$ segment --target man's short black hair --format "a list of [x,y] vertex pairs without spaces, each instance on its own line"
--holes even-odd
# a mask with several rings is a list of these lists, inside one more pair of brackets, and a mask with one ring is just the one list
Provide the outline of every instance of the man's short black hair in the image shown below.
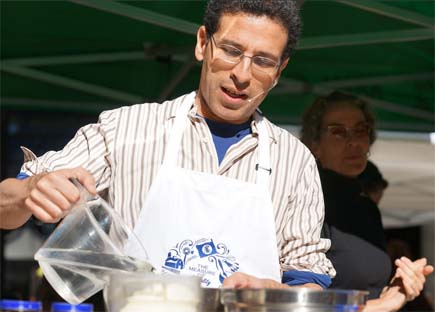
[[288,34],[287,44],[281,58],[283,60],[290,56],[298,41],[300,33],[301,23],[299,15],[299,10],[295,0],[209,0],[204,17],[204,23],[208,37],[211,37],[218,29],[221,16],[226,13],[232,14],[243,13],[258,16],[266,16],[278,22],[287,30]]

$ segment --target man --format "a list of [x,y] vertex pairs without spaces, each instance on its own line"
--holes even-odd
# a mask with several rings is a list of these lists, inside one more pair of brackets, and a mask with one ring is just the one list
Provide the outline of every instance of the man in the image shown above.
[[65,214],[78,199],[79,193],[69,179],[76,178],[92,193],[106,193],[109,201],[141,239],[154,265],[163,271],[201,275],[204,287],[265,287],[276,288],[300,285],[316,288],[327,287],[336,272],[324,254],[331,243],[319,237],[324,214],[323,199],[315,162],[308,150],[293,136],[269,122],[257,109],[267,94],[276,84],[296,44],[299,32],[299,17],[294,1],[270,1],[211,0],[206,11],[203,25],[197,31],[196,58],[203,63],[198,91],[167,102],[136,105],[102,113],[98,123],[83,127],[62,151],[47,153],[38,159],[25,149],[26,160],[21,175],[32,176],[24,180],[10,179],[1,183],[1,228],[12,228],[22,225],[32,214],[45,222],[55,222]]

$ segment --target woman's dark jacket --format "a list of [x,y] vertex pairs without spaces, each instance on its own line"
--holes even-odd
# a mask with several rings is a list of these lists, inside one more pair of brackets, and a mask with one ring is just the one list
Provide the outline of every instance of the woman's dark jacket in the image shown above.
[[387,285],[391,271],[391,264],[389,256],[385,251],[385,235],[383,229],[380,212],[376,204],[366,196],[362,195],[362,191],[357,179],[348,178],[329,170],[323,169],[318,164],[325,202],[325,223],[322,233],[323,237],[331,239],[331,247],[327,254],[336,269],[337,274],[330,288],[368,290],[370,299],[378,297],[383,287]]
[[322,169],[319,165],[319,172],[324,195],[325,207],[325,221],[328,225],[333,226],[344,232],[355,235],[367,241],[385,251],[386,246],[385,237],[380,212],[376,204],[368,197],[362,194],[362,189],[357,179],[345,177],[330,170]]

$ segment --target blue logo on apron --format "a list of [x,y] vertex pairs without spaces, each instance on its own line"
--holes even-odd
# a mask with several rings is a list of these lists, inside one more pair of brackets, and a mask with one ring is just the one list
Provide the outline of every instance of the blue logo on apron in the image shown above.
[[209,286],[213,279],[218,279],[220,285],[225,278],[238,271],[239,265],[236,261],[235,257],[229,254],[229,250],[225,244],[221,243],[215,244],[212,239],[203,238],[195,241],[191,240],[185,240],[169,250],[167,257],[161,270],[168,273],[179,274],[183,271],[196,275],[202,276],[202,286]]
[[196,247],[198,251],[199,256],[202,258],[204,257],[213,255],[217,253],[216,248],[212,240],[209,241],[204,243],[196,245]]

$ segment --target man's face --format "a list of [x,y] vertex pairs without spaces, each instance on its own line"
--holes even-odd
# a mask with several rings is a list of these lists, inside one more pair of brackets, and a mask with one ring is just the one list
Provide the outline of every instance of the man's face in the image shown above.
[[[234,124],[238,124],[248,121],[279,77],[281,72],[287,64],[288,59],[281,63],[281,56],[287,42],[287,31],[278,23],[265,16],[261,17],[241,14],[225,14],[221,17],[219,27],[212,39],[207,38],[204,25],[198,31],[195,52],[196,57],[199,61],[203,61],[199,91],[197,99],[198,113],[204,117],[215,121]],[[233,55],[244,54],[235,61]],[[273,63],[278,65],[274,67],[269,65]],[[265,64],[262,60],[271,61]]]
[[[315,142],[312,147],[313,153],[320,162],[323,168],[327,168],[345,176],[351,177],[355,177],[363,171],[367,163],[367,156],[369,149],[369,131],[366,125],[366,120],[361,110],[355,107],[344,104],[342,105],[337,105],[327,111],[323,117],[322,124],[322,133],[318,142]],[[348,134],[350,130],[352,134]]]

